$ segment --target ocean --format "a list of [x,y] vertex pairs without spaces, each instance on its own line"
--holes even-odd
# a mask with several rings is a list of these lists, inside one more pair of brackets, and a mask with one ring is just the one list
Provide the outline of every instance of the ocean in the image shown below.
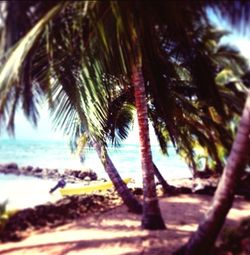
[[[91,169],[96,172],[99,178],[108,178],[103,168],[101,163],[94,150],[90,148],[85,149],[84,160],[81,164],[79,157],[71,153],[70,146],[66,141],[54,140],[41,141],[37,140],[7,139],[0,139],[0,164],[14,162],[21,166],[27,166],[29,165],[37,167],[58,169],[62,171],[65,169]],[[57,195],[51,196],[47,191],[57,182],[50,180],[42,180],[31,177],[8,175],[0,174],[0,202],[6,199],[9,199],[9,207],[24,208],[49,201],[58,199]],[[139,186],[141,185],[141,179],[139,148],[137,144],[129,144],[127,143],[117,148],[109,147],[108,152],[116,167],[123,178],[128,177],[132,177]],[[158,146],[154,143],[152,150],[153,159],[163,176],[167,179],[190,178],[191,174],[186,164],[176,154],[173,148],[169,148],[168,156],[162,155]]]

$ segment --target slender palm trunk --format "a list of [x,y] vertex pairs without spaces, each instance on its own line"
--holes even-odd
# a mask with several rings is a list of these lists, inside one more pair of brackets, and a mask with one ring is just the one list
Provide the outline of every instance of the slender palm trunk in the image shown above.
[[164,229],[165,227],[164,222],[162,218],[156,193],[156,189],[154,179],[154,169],[151,152],[149,137],[148,117],[147,110],[146,97],[144,81],[140,65],[134,65],[132,72],[132,81],[134,85],[134,90],[138,121],[140,142],[141,158],[142,167],[143,183],[143,192],[144,196],[143,207],[142,228],[147,229]]
[[100,144],[100,143],[92,141],[92,144],[96,151],[103,165],[106,172],[113,183],[118,193],[121,197],[123,201],[129,209],[129,211],[133,212],[134,213],[141,214],[142,212],[142,205],[136,199],[129,190],[128,188],[121,178],[118,172],[113,163],[108,155],[108,154],[105,147]]
[[168,184],[166,180],[164,179],[156,165],[153,162],[154,170],[154,174],[158,180],[159,182],[162,186],[164,193],[169,194],[173,194],[175,191],[175,187]]
[[237,134],[235,139],[229,156],[217,189],[211,206],[203,221],[199,226],[196,232],[193,233],[187,244],[174,254],[179,255],[207,255],[213,246],[224,223],[226,216],[232,205],[236,188],[242,174],[246,166],[247,160],[249,156],[250,146],[250,89],[248,95],[238,128]]

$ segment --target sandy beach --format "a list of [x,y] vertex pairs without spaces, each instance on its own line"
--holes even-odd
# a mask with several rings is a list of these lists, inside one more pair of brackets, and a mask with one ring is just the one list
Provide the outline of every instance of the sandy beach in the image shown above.
[[[27,238],[19,242],[1,244],[0,255],[7,254],[15,255],[26,254],[49,254],[60,255],[64,254],[109,255],[135,255],[139,254],[148,255],[155,255],[170,254],[187,241],[192,231],[196,229],[197,225],[204,215],[211,201],[211,196],[191,195],[181,195],[177,196],[160,198],[160,205],[163,217],[166,223],[167,229],[163,231],[151,231],[141,230],[140,225],[141,216],[129,213],[124,205],[119,206],[102,213],[97,213],[93,215],[79,219],[67,224],[53,229],[43,228],[38,231],[31,231],[27,234]],[[236,198],[234,205],[229,214],[225,226],[235,226],[243,219],[249,215],[250,203],[240,198]]]
[[0,1],[0,51],[1,57],[0,80],[0,255],[250,255],[250,77],[249,32],[250,1],[139,1],[29,1]]
[[[169,255],[186,242],[199,223],[203,218],[212,200],[212,196],[206,193],[194,194],[194,187],[216,187],[218,180],[215,176],[208,179],[177,179],[169,181],[169,184],[173,185],[180,191],[173,196],[164,195],[160,185],[156,185],[159,197],[161,210],[167,229],[163,231],[150,231],[142,230],[140,226],[141,222],[141,215],[130,214],[115,191],[105,191],[97,195],[75,196],[62,199],[58,190],[53,194],[47,197],[47,203],[22,210],[20,215],[11,221],[14,223],[2,236],[2,240],[6,242],[1,244],[1,249],[0,254],[48,254],[61,255],[65,254],[108,255],[112,254],[117,255],[135,255],[139,254],[148,255],[160,255],[165,254]],[[234,205],[229,214],[224,228],[235,226],[243,219],[249,216],[250,204],[247,200],[242,197],[237,196]],[[44,170],[39,170],[39,176],[36,176],[37,171],[36,168],[33,172],[29,171],[30,176],[35,176],[40,178],[28,180],[33,184],[36,185],[35,194],[48,194],[49,187],[53,184],[49,181],[46,185],[41,184],[39,189],[39,182],[48,178],[48,174],[53,177],[53,174],[47,170],[44,175]],[[135,188],[135,184],[130,183],[130,187],[133,191],[138,190],[137,197],[142,200],[141,192],[141,188]],[[16,167],[17,173],[22,176],[22,172]],[[32,186],[28,184],[29,193]],[[19,223],[25,227],[18,227]],[[7,234],[11,237],[3,238]],[[68,177],[73,178],[72,173]],[[12,236],[12,232],[18,233]],[[9,240],[17,240],[13,243]],[[31,204],[31,200],[26,202]],[[75,172],[73,172],[74,179],[75,177]],[[188,194],[183,194],[187,191]]]

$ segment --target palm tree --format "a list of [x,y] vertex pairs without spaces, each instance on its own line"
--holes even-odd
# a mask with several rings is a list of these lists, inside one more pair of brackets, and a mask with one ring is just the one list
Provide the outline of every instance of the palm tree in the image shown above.
[[[65,75],[59,70],[56,71],[56,75],[59,79],[59,88],[56,89],[54,93],[57,95],[60,94],[60,98],[57,99],[58,103],[54,110],[56,125],[67,129],[68,126],[71,126],[69,131],[76,137],[75,139],[79,138],[84,136],[86,141],[89,141],[90,145],[94,148],[103,165],[106,172],[113,183],[118,193],[121,197],[123,201],[128,207],[131,212],[138,213],[142,213],[142,208],[139,202],[137,201],[129,190],[116,169],[107,152],[105,143],[102,142],[102,138],[97,136],[99,135],[90,127],[98,122],[92,123],[88,116],[92,116],[94,107],[92,107],[92,113],[89,108],[85,106],[83,106],[78,102],[82,102],[86,105],[88,100],[86,97],[84,100],[80,97],[88,90],[84,87],[84,92],[82,93],[82,88],[77,85],[78,78],[77,77],[77,70],[72,68],[66,72]],[[74,121],[70,116],[79,116]],[[62,116],[62,112],[69,112],[72,114],[67,114]],[[66,62],[64,66],[66,69]]]
[[[185,54],[189,55],[192,61],[193,65],[189,68],[189,72],[197,79],[193,81],[197,84],[199,94],[197,95],[204,99],[204,97],[209,97],[210,103],[221,115],[226,117],[225,115],[225,111],[218,93],[216,90],[216,86],[213,80],[214,75],[213,71],[212,66],[210,66],[207,58],[199,52],[198,53],[193,60],[192,58],[192,54]],[[132,74],[132,81],[135,80],[135,82],[133,82],[134,86],[139,88],[139,82],[143,82],[143,77],[141,73],[141,59],[144,60],[145,52],[141,53],[140,44],[144,46],[143,42],[147,42],[151,40],[144,39],[143,34],[139,29],[140,33],[134,30],[129,34],[133,35],[131,39],[133,43],[125,41],[129,44],[128,50],[131,49],[132,60],[128,59],[129,52],[124,52],[121,57],[125,63],[125,68],[123,65],[120,69],[130,70]],[[201,86],[203,80],[204,81],[197,70],[200,66],[204,66],[205,63],[206,69],[210,71],[208,78],[205,82],[207,90],[205,94]],[[120,29],[123,28],[123,24],[126,24],[127,20],[123,22],[122,18],[125,19],[119,10],[119,6],[117,11],[115,8],[115,14],[120,18],[119,23]],[[186,39],[181,41],[181,45],[186,45],[184,50],[189,51],[189,47],[190,45],[189,40]],[[119,45],[126,45],[123,40],[123,35],[119,29],[117,32],[119,36]],[[103,37],[102,33],[102,39],[106,44],[113,45],[112,49],[115,49],[115,44],[107,38]],[[113,54],[112,50],[107,50],[107,53],[103,54],[103,60],[107,57],[111,59]],[[126,27],[128,31],[125,32],[129,33],[129,27],[137,28],[135,24],[134,25],[129,23]],[[141,107],[142,103],[136,102],[137,109]],[[146,170],[150,177],[152,175],[152,170]],[[122,9],[125,13],[128,6],[122,6]],[[147,33],[150,26],[145,25],[140,27],[147,27]],[[144,127],[142,124],[141,130],[143,134],[145,125]],[[144,117],[138,120],[143,122],[145,121]],[[134,48],[130,44],[139,46],[140,47]],[[110,70],[113,68],[109,66],[105,69]],[[143,41],[138,41],[138,38],[143,38]],[[155,86],[148,86],[154,90]],[[144,93],[142,87],[141,89],[140,93]],[[110,61],[112,64],[113,62],[107,59],[106,62]],[[129,66],[132,66],[132,70],[129,69]],[[130,20],[133,20],[131,16],[127,15],[130,17]],[[101,50],[105,52],[105,47]],[[148,187],[152,186],[148,182]],[[168,122],[168,125],[171,125],[171,122]],[[209,143],[209,139],[207,139],[207,144]],[[193,48],[197,47],[197,45],[194,45]],[[148,163],[149,168],[152,166]],[[155,195],[151,192],[152,197]],[[138,98],[142,98],[141,94]],[[165,104],[160,104],[158,105],[162,106]],[[182,140],[184,140],[184,136],[182,136]],[[154,18],[154,15],[149,16]],[[155,25],[155,22],[150,23]],[[150,39],[155,38],[151,36]],[[216,93],[212,94],[214,90]],[[126,61],[128,62],[126,67]],[[135,90],[136,94],[137,92],[136,88]],[[144,107],[144,113],[146,111]],[[147,50],[150,48],[148,46]],[[154,49],[156,47],[151,47]],[[147,143],[144,141],[145,145]],[[144,180],[147,182],[149,180]],[[135,97],[137,96],[135,93]],[[115,58],[114,61],[115,64]]]
[[[108,101],[109,106],[108,107],[108,112],[107,121],[105,129],[107,134],[107,139],[110,140],[112,145],[116,146],[120,146],[121,141],[127,138],[130,128],[134,122],[135,103],[134,102],[133,87],[129,84],[122,85],[121,81],[119,86],[121,89],[118,94],[117,91],[111,94],[117,94],[114,98],[110,98]],[[162,187],[164,194],[171,194],[175,192],[175,187],[168,184],[155,164],[154,165],[154,175],[158,180]],[[114,79],[114,76],[112,80],[118,82],[119,80],[118,78]]]
[[[29,72],[35,75],[29,80],[24,80],[23,83],[28,85],[27,95],[24,93],[24,108],[28,116],[31,115],[31,110],[35,112],[33,119],[36,123],[36,111],[35,106],[32,102],[32,97],[36,97],[31,93],[34,89],[30,86],[36,87],[37,82],[43,89],[44,77],[48,76],[54,79],[54,88],[57,94],[62,100],[58,104],[61,108],[59,114],[61,114],[61,111],[67,112],[71,112],[73,116],[79,115],[79,119],[84,127],[85,133],[90,134],[86,114],[80,104],[80,95],[78,95],[78,89],[74,75],[74,73],[79,67],[79,61],[77,62],[76,56],[70,56],[71,51],[65,52],[65,46],[67,49],[64,38],[56,38],[57,47],[61,46],[63,50],[57,49],[53,52],[53,56],[48,54],[52,54],[52,48],[46,53],[46,42],[42,36],[41,44],[35,45],[35,49],[38,49],[38,53],[32,48],[32,54],[29,53],[25,62],[29,68],[24,68],[23,72],[29,75],[22,75],[22,77],[30,77]],[[140,204],[133,196],[121,178],[108,155],[104,146],[92,135],[91,138],[92,144],[95,148],[109,176],[113,182],[117,190],[124,202],[128,207],[130,211],[137,213],[142,213],[142,208]],[[16,93],[16,98],[13,105],[12,113],[9,119],[9,128],[14,129],[14,115],[17,103],[17,102],[22,94]],[[18,38],[11,38],[6,42],[6,46],[14,44]],[[49,95],[53,93],[47,84],[44,88],[45,92]],[[67,113],[66,116],[59,115],[63,119],[60,124],[65,122],[65,117],[70,117]],[[15,33],[21,36],[25,31],[15,31]],[[26,9],[30,9],[33,3],[27,3]],[[67,68],[69,57],[71,61],[69,69]],[[60,68],[58,63],[61,59],[60,66],[64,66],[64,69]],[[31,71],[30,62],[34,63]],[[56,58],[64,55],[64,59]],[[49,83],[49,78],[44,81]],[[36,74],[40,71],[40,77]],[[60,88],[57,86],[60,81]],[[19,88],[14,88],[14,90],[19,90]],[[105,153],[100,154],[101,150]],[[3,108],[4,106],[4,97],[3,99]],[[74,49],[77,50],[76,44]],[[50,107],[53,107],[52,102]],[[53,59],[54,55],[55,55],[55,59]]]
[[174,254],[179,255],[192,255],[209,254],[210,250],[215,242],[220,231],[224,223],[226,216],[232,205],[236,188],[242,174],[245,169],[249,156],[246,152],[250,150],[250,143],[249,139],[250,129],[250,91],[248,91],[247,99],[243,111],[234,142],[220,181],[211,206],[204,219],[199,225],[197,231],[193,233],[187,244]]
[[140,64],[133,66],[133,74],[132,81],[134,85],[135,95],[135,102],[137,111],[139,131],[140,142],[141,156],[142,172],[143,176],[143,191],[144,197],[143,210],[142,227],[146,229],[164,229],[165,227],[164,222],[161,216],[157,198],[154,180],[154,167],[150,148],[149,133],[148,118],[147,109],[145,88],[144,81]]
[[[37,38],[41,33],[42,29],[48,24],[48,22],[60,12],[64,5],[60,4],[55,6],[48,11],[27,34],[27,36],[21,40],[18,41],[13,48],[15,50],[7,52],[6,56],[4,55],[2,62],[7,57],[9,64],[3,65],[1,69],[1,84],[0,88],[1,92],[0,107],[0,119],[6,120],[8,129],[13,133],[14,127],[15,112],[20,103],[26,115],[35,125],[38,117],[37,104],[41,98],[39,96],[44,88],[36,84],[32,87],[29,79],[30,75],[29,65],[30,61],[30,56],[29,54],[32,50]],[[0,125],[4,125],[4,121],[1,121]],[[10,78],[9,75],[12,71],[12,75]],[[16,37],[15,40],[11,43],[15,43]],[[5,46],[5,39],[3,42]]]
[[[135,84],[135,91],[137,90],[136,96],[139,96],[136,100],[136,104],[139,109],[138,113],[140,126],[142,124],[141,133],[141,137],[143,139],[142,132],[145,132],[146,139],[142,140],[147,150],[146,155],[144,150],[142,150],[144,155],[143,159],[146,159],[147,161],[143,163],[144,167],[143,169],[145,172],[144,177],[144,190],[145,194],[144,207],[143,227],[148,228],[161,228],[165,227],[163,221],[161,217],[155,190],[153,174],[153,167],[148,137],[147,114],[144,110],[148,108],[142,105],[146,103],[145,97],[145,93],[138,93],[143,86],[144,86],[142,77],[141,76],[141,68],[138,61],[139,56],[132,60],[134,67],[130,70],[133,70],[131,79]],[[103,32],[103,21],[97,20],[97,29],[98,35],[101,40],[99,40],[102,44],[105,53],[109,52],[110,48],[107,48],[107,46]],[[85,64],[89,72],[93,73],[93,66],[90,62],[85,60]],[[27,56],[27,52],[20,55],[22,60]],[[99,9],[97,6],[97,17],[100,17]],[[110,9],[110,6],[103,5],[104,9]],[[29,34],[38,32],[34,28]],[[7,95],[3,100],[3,106],[7,99]],[[9,93],[9,85],[8,87],[3,88]],[[101,63],[100,60],[97,64],[102,64],[105,68],[105,63]],[[39,34],[44,29],[38,28]],[[89,84],[85,78],[86,86]],[[139,114],[142,109],[144,114]],[[132,27],[130,26],[130,34],[132,31]],[[99,67],[94,68],[97,72]],[[91,43],[89,40],[85,43]],[[120,10],[118,8],[112,10]],[[124,32],[120,35],[124,36]],[[86,52],[91,53],[87,49]],[[100,7],[101,13],[103,11]],[[31,46],[27,49],[30,50]],[[119,68],[122,66],[120,63]],[[130,56],[127,53],[126,56]],[[5,67],[6,70],[9,67]],[[101,69],[106,70],[102,67]],[[129,61],[131,63],[131,58]],[[131,23],[131,25],[135,25]],[[154,223],[154,219],[156,220]],[[105,58],[102,59],[106,60]],[[112,16],[115,17],[115,15]]]
[[[128,207],[131,212],[138,213],[142,213],[142,208],[139,202],[136,200],[123,181],[114,165],[109,156],[107,152],[105,142],[102,142],[103,138],[99,136],[91,126],[98,125],[97,121],[92,120],[87,116],[92,116],[94,110],[94,106],[90,107],[91,102],[88,103],[88,98],[82,99],[83,95],[88,92],[86,87],[76,85],[79,78],[77,79],[78,71],[71,66],[71,69],[66,71],[65,75],[59,70],[56,71],[56,74],[59,79],[60,89],[60,93],[56,88],[55,94],[60,94],[61,99],[59,100],[57,105],[55,109],[55,120],[57,120],[57,126],[66,127],[70,125],[72,129],[72,119],[67,116],[73,116],[78,115],[78,120],[75,120],[75,126],[71,132],[77,137],[73,139],[80,137],[85,136],[85,140],[89,141],[90,145],[94,148],[103,165],[106,172],[112,181],[118,193],[122,197],[123,201]],[[69,110],[73,114],[61,116],[61,112],[68,112]],[[97,99],[95,100],[95,104],[100,104]],[[85,106],[81,106],[79,102],[83,102]],[[104,102],[102,99],[102,107],[104,107]],[[63,66],[66,68],[66,62]],[[102,85],[99,83],[99,87]],[[95,95],[95,99],[98,96]],[[69,73],[72,72],[72,75]],[[72,64],[72,60],[70,63]]]
[[[150,148],[148,133],[148,125],[147,121],[148,117],[146,103],[145,83],[142,68],[142,62],[143,58],[142,49],[143,42],[141,39],[141,30],[143,26],[141,20],[136,20],[134,16],[130,16],[137,10],[142,9],[137,6],[138,3],[133,6],[116,4],[113,7],[117,20],[118,45],[129,45],[125,50],[121,49],[121,59],[123,59],[125,63],[125,70],[130,70],[131,76],[132,76],[131,80],[134,87],[135,101],[136,108],[138,112],[137,114],[138,118],[141,149],[141,156],[143,176],[144,192],[144,211],[142,222],[142,227],[150,229],[159,228],[163,227],[162,221],[157,200],[153,175],[154,168]],[[125,37],[128,33],[132,35],[131,41],[126,38]],[[143,6],[143,9],[148,11],[149,6]],[[113,50],[115,47],[115,42],[112,42],[108,45],[114,45]],[[105,38],[105,41],[110,42],[109,38]],[[112,51],[110,54],[106,53],[107,56],[112,56]],[[127,13],[126,17],[122,11]],[[157,8],[161,7],[162,2]],[[150,27],[155,23],[154,21]],[[141,14],[145,16],[145,13]],[[112,69],[110,67],[106,69]],[[130,50],[130,52],[126,51]]]
[[[151,86],[147,87],[149,98],[149,112],[152,122],[163,152],[167,153],[167,147],[169,140],[176,147],[177,153],[185,155],[194,170],[197,163],[194,159],[195,152],[193,147],[198,145],[207,150],[212,160],[216,162],[217,166],[221,165],[220,154],[221,149],[229,152],[232,141],[232,132],[229,127],[233,114],[239,114],[243,106],[244,93],[239,93],[227,87],[228,79],[222,79],[224,71],[230,72],[233,78],[238,79],[247,70],[246,60],[239,55],[238,51],[228,46],[223,45],[218,46],[219,40],[226,32],[217,30],[211,26],[203,25],[198,27],[198,29],[189,31],[189,39],[182,47],[177,43],[163,39],[164,49],[161,55],[157,54],[156,47],[146,47],[146,51],[150,58],[144,59],[144,70],[145,76]],[[201,77],[200,72],[196,72],[194,66],[197,66],[198,60],[207,76]],[[214,109],[218,116],[220,114],[220,120],[215,118],[210,112],[210,109]],[[209,88],[211,84],[206,80],[220,80],[220,84],[213,82],[213,89]],[[216,101],[211,100],[213,93],[219,97],[221,104]],[[202,90],[203,85],[209,93],[201,94]],[[166,45],[171,44],[170,50]],[[202,58],[199,56],[208,56]],[[159,47],[158,52],[162,49]],[[164,38],[163,34],[159,34]]]
[[[157,86],[160,82],[155,85],[153,76],[150,76],[150,70],[144,70],[145,76],[154,87],[148,89],[147,93],[149,98],[149,115],[154,127],[163,152],[166,153],[167,142],[171,139],[179,154],[184,154],[191,161],[192,167],[195,169],[197,163],[194,159],[194,146],[201,146],[211,155],[208,157],[215,161],[217,166],[221,169],[221,162],[220,158],[221,150],[229,150],[232,142],[232,133],[225,123],[231,121],[233,113],[238,115],[243,107],[242,100],[244,95],[227,87],[228,79],[223,73],[225,71],[229,72],[234,80],[242,74],[246,69],[245,61],[235,49],[224,45],[218,46],[219,40],[226,32],[216,30],[210,27],[199,28],[198,32],[192,34],[190,40],[191,42],[198,38],[199,45],[188,45],[192,52],[205,53],[210,57],[206,61],[211,62],[213,78],[220,83],[214,85],[217,90],[225,108],[229,115],[223,120],[224,126],[221,125],[221,120],[215,118],[209,111],[212,106],[209,98],[199,99],[199,89],[192,79],[190,74],[187,69],[182,67],[187,65],[182,53],[182,62],[172,55],[166,56],[167,65],[160,60],[155,51],[151,70],[156,66],[155,73],[156,78],[167,76],[165,72],[169,70],[172,64],[172,70],[178,70],[178,72],[173,72],[172,77],[168,74],[172,81],[162,80],[162,87],[170,87],[167,93],[162,94],[171,98],[172,106],[166,103],[166,113],[160,110],[164,108],[165,104],[157,103],[158,97],[154,95]],[[124,116],[120,114],[118,108],[122,108],[124,102],[119,99],[126,97],[130,104],[133,104],[133,98],[131,88],[127,83],[126,88],[126,92],[112,103],[110,108],[113,121],[108,125],[111,131],[117,118]],[[169,185],[165,185],[167,190],[171,191]],[[172,52],[177,51],[172,47]],[[190,61],[189,54],[186,58]],[[146,51],[151,52],[152,48]],[[206,112],[203,111],[206,106]],[[171,127],[168,123],[172,123]],[[212,72],[208,69],[207,72]],[[160,175],[160,180],[163,180]]]
[[[213,202],[204,219],[199,225],[197,229],[190,238],[187,244],[175,253],[177,255],[194,255],[209,254],[211,249],[212,248],[223,225],[227,214],[231,207],[234,199],[235,190],[237,186],[248,161],[249,161],[249,156],[247,152],[250,150],[250,142],[249,138],[250,132],[250,92],[248,88],[247,95],[245,104],[238,127],[236,136],[234,140],[233,145],[217,189],[213,199]],[[249,17],[249,2],[239,2],[235,1],[231,2],[216,3],[211,1],[213,7],[215,6],[217,12],[219,12],[225,17],[234,25],[245,24]]]
[[[136,19],[134,14],[136,9],[143,21],[151,23],[148,35],[155,35],[150,32],[157,30],[157,27],[163,28],[160,30],[165,32],[165,38],[172,38],[173,42],[179,41],[181,46],[184,45],[187,50],[188,41],[185,36],[187,27],[193,26],[193,21],[200,20],[204,11],[202,13],[200,2],[195,4],[190,3],[187,9],[180,7],[180,12],[176,16],[176,11],[179,7],[174,3],[167,3],[161,2],[154,6],[153,11],[151,5],[140,6],[140,1],[135,4],[113,3],[111,6],[113,15],[109,15],[109,19],[104,20],[104,16],[110,11],[109,5],[104,4],[99,6],[96,11],[96,15],[97,19],[92,19],[98,22],[93,24],[89,28],[97,27],[98,32],[93,39],[99,38],[100,46],[99,56],[93,56],[99,59],[98,63],[99,67],[95,69],[109,74],[111,70],[116,74],[123,73],[130,74],[135,84],[136,89],[145,87],[145,78],[142,74],[144,57],[142,34],[143,28],[148,28],[147,23],[141,24],[142,21]],[[150,183],[148,178],[144,178],[145,184],[145,193],[149,194],[151,200],[155,199],[155,191],[150,189],[153,185]],[[218,95],[212,99],[212,104],[223,116],[224,112]],[[198,54],[197,63],[193,65],[189,70],[192,75],[199,66],[198,63],[204,63],[204,56]],[[146,115],[144,111],[138,122],[142,124],[140,132],[147,131]],[[145,208],[144,213],[148,212],[148,206],[156,207],[150,211],[159,215],[157,203],[148,203],[145,200]],[[146,109],[141,107],[143,103],[139,99],[145,99],[145,94],[142,90],[142,94],[138,94],[138,100],[136,104],[139,109]],[[145,168],[146,172],[145,176],[152,176],[152,163],[149,163],[149,169]],[[206,90],[208,95],[213,96],[212,92],[215,88],[214,85]],[[115,29],[109,24],[117,20],[117,26]],[[150,150],[147,149],[145,157],[150,160]],[[4,74],[9,71],[11,65],[7,65],[4,69]],[[206,96],[200,85],[200,96]],[[10,94],[6,94],[2,103],[4,104]],[[165,13],[166,8],[171,11],[169,17]],[[148,142],[146,138],[142,143],[148,146]],[[26,54],[20,54],[20,60],[22,60]],[[105,30],[110,36],[110,38],[105,35]],[[9,91],[9,86],[6,86],[6,90],[1,91]],[[167,24],[167,28],[166,32],[163,27]],[[9,85],[12,80],[8,80],[7,84]],[[208,80],[212,82],[211,75]],[[145,218],[153,218],[146,215]],[[192,16],[188,15],[192,11]],[[102,16],[102,20],[97,18]],[[183,24],[185,24],[185,29],[183,29]],[[88,68],[93,68],[90,64]],[[18,95],[18,90],[14,92]],[[114,30],[110,32],[109,28]],[[196,84],[202,84],[196,81]],[[91,22],[91,18],[87,21]],[[87,45],[91,42],[87,41]],[[152,227],[152,224],[147,225]],[[149,88],[153,87],[152,84]]]

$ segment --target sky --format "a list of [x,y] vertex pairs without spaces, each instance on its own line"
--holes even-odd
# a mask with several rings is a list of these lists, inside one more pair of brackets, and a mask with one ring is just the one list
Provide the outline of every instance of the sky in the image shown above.
[[[52,121],[49,116],[48,110],[45,105],[40,111],[40,117],[38,125],[35,129],[30,122],[23,116],[22,112],[18,112],[16,119],[16,126],[15,139],[38,140],[63,140],[68,141],[68,137],[65,137],[59,130],[55,131],[53,128]],[[250,46],[250,42],[248,38],[238,34],[237,31],[233,31],[230,35],[223,38],[221,42],[224,43],[229,43],[238,47],[242,53],[245,57],[250,59],[250,52],[249,48]],[[230,30],[230,28],[226,22],[221,19],[217,17],[211,12],[208,13],[213,23],[218,27],[222,29]],[[127,142],[135,141],[135,139],[138,139],[138,129],[136,124],[135,127],[129,136]],[[0,134],[0,139],[3,138],[5,139],[9,137],[5,131]],[[153,139],[153,143],[156,143],[155,139],[151,134],[151,139]],[[152,127],[150,133],[153,134]]]
[[[49,112],[46,106],[43,106],[39,112],[39,118],[38,125],[36,126],[32,125],[32,123],[28,121],[21,111],[20,111],[16,114],[15,129],[15,139],[34,140],[57,140],[66,139],[66,137],[64,137],[63,133],[57,130],[53,127],[52,121],[49,115]],[[2,135],[5,139],[9,137],[6,133]]]
[[[65,136],[60,130],[55,130],[52,120],[49,115],[49,112],[46,106],[42,106],[44,107],[40,111],[40,116],[37,127],[33,126],[26,118],[21,111],[17,114],[16,118],[15,131],[15,136],[11,137],[5,132],[2,134],[0,134],[0,139],[33,140],[62,140],[68,143],[69,137]],[[126,143],[131,144],[136,143],[136,141],[139,141],[138,126],[136,120],[131,129],[131,131],[129,135],[126,140]],[[158,144],[156,137],[155,138],[153,128],[150,124],[151,144]]]
[[246,58],[250,60],[250,49],[249,51],[250,43],[250,35],[243,35],[243,33],[234,28],[232,29],[228,23],[220,17],[216,15],[215,14],[213,11],[209,10],[208,13],[210,19],[215,26],[220,29],[230,31],[230,34],[222,38],[221,43],[227,43],[236,46]]

